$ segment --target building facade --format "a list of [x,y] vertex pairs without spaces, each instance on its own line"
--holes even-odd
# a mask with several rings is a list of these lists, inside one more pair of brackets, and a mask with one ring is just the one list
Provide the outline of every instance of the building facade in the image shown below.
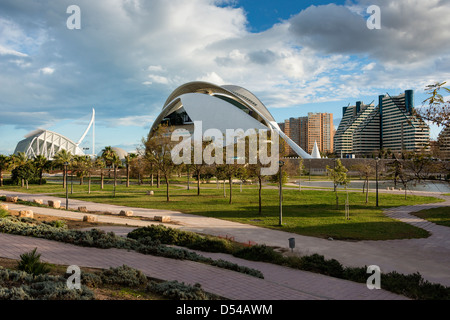
[[339,126],[334,137],[334,152],[342,158],[348,156],[353,155],[354,134],[358,127],[366,121],[370,114],[374,111],[375,107],[372,103],[367,105],[362,102],[363,101],[359,101],[353,106],[348,106],[343,108],[343,116]]
[[445,127],[441,132],[438,138],[438,149],[440,159],[445,160],[450,160],[450,127]]
[[[307,117],[291,118],[279,124],[281,130],[302,148],[302,149],[311,154],[314,148],[316,142],[318,148],[321,153],[333,153],[333,139],[335,131],[333,121],[333,114],[327,113],[308,113]],[[293,150],[289,148],[285,152],[287,156],[293,154]]]
[[356,106],[344,108],[343,118],[335,136],[335,153],[339,156],[343,157],[362,156],[370,156],[382,149],[398,153],[405,151],[419,152],[429,150],[430,130],[427,124],[422,120],[414,115],[414,94],[413,90],[406,90],[405,93],[395,96],[391,96],[388,94],[379,96],[378,106],[376,108],[372,105],[366,106],[358,102]]

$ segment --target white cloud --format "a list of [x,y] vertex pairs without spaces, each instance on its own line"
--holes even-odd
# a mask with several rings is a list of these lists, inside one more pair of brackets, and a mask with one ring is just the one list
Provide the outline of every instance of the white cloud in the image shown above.
[[43,67],[45,68],[41,68],[39,71],[43,74],[46,75],[50,75],[54,73],[55,69],[50,67]]
[[[108,122],[129,125],[136,122],[148,126],[149,117],[141,123],[133,114],[146,114],[157,115],[168,95],[178,86],[190,81],[199,80],[222,84],[240,85],[255,93],[269,108],[291,107],[306,103],[356,98],[360,95],[376,95],[392,89],[423,88],[428,84],[450,78],[450,14],[448,2],[435,0],[424,1],[414,0],[355,0],[351,7],[331,5],[327,6],[313,6],[261,33],[250,33],[245,11],[235,6],[240,2],[220,1],[221,5],[232,3],[234,7],[218,7],[215,0],[118,0],[78,1],[82,14],[82,29],[74,31],[65,28],[66,12],[49,0],[27,3],[16,0],[3,0],[0,6],[0,106],[23,113],[20,125],[27,124],[30,128],[38,126],[43,120],[27,115],[37,110],[47,110],[50,120],[78,118],[86,107],[95,105],[99,117]],[[371,4],[378,4],[382,10],[382,30],[368,30],[365,25],[364,8]],[[0,124],[18,121],[13,115],[1,112]]]
[[28,55],[17,51],[15,50],[6,48],[0,45],[0,55],[10,55],[20,57],[27,57]]

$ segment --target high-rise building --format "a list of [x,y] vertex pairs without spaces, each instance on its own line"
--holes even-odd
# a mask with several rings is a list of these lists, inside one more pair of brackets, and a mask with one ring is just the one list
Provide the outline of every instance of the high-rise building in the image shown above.
[[[333,115],[329,113],[309,113],[307,117],[291,118],[282,123],[278,124],[281,129],[289,138],[295,142],[304,150],[310,154],[313,150],[315,142],[316,143],[320,152],[325,153],[333,153],[333,140],[334,132]],[[291,154],[293,150],[285,150],[287,154]]]
[[361,124],[365,122],[369,115],[373,112],[375,108],[373,104],[366,105],[362,101],[358,101],[355,106],[348,106],[343,108],[343,117],[338,128],[334,137],[334,152],[341,157],[345,157],[353,154],[353,136],[355,131]]
[[414,115],[414,94],[413,90],[406,90],[404,94],[392,97],[387,94],[384,96],[379,96],[379,104],[381,128],[381,147],[387,150],[389,149],[393,152],[412,151],[420,151],[429,147],[430,131],[429,126],[421,119]]
[[344,108],[344,115],[335,137],[335,153],[341,156],[355,155],[360,156],[370,156],[375,152],[382,149],[389,150],[393,152],[428,150],[429,146],[430,129],[424,121],[414,115],[414,92],[406,89],[405,93],[393,97],[388,94],[379,96],[378,106],[376,108],[372,105],[368,106],[364,106],[359,103],[356,106]]
[[439,157],[443,160],[450,160],[450,127],[445,127],[441,132],[439,135],[438,139]]

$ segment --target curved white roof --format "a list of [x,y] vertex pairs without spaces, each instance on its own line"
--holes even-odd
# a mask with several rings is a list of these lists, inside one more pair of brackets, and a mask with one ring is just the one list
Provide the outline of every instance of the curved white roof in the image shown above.
[[187,115],[191,124],[195,121],[202,121],[202,130],[205,131],[210,128],[218,129],[223,132],[227,129],[266,129],[277,132],[289,145],[297,154],[303,158],[311,158],[311,156],[302,149],[281,131],[275,120],[266,107],[256,96],[246,89],[235,85],[229,85],[219,86],[206,82],[198,81],[184,84],[173,91],[166,101],[164,105],[161,113],[153,123],[150,133],[158,127],[167,117],[176,113]]
[[20,141],[17,145],[14,154],[17,154],[22,151],[29,158],[33,158],[39,155],[42,155],[51,160],[58,151],[65,149],[73,155],[84,155],[84,152],[73,141],[62,135],[51,131],[41,129],[32,132],[27,135],[24,140]]

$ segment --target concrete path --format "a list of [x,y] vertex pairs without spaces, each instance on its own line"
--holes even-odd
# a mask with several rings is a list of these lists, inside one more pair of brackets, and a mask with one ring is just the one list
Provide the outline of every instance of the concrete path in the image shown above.
[[[400,207],[384,212],[393,218],[425,228],[433,234],[428,238],[424,239],[373,241],[333,241],[311,237],[303,236],[275,230],[264,229],[253,226],[217,219],[184,214],[178,212],[126,207],[104,204],[98,204],[75,200],[70,200],[70,207],[84,206],[93,211],[106,211],[117,213],[124,209],[132,210],[135,216],[151,218],[156,215],[167,215],[180,224],[169,226],[181,229],[215,235],[234,237],[236,241],[245,242],[251,242],[284,248],[288,248],[288,238],[296,238],[296,252],[303,255],[317,253],[321,254],[328,258],[334,258],[347,266],[354,266],[359,267],[373,265],[378,265],[383,272],[395,271],[406,274],[420,272],[424,278],[430,281],[450,286],[450,228],[435,225],[408,214],[410,212],[437,207],[450,206],[450,197],[441,196],[447,201],[433,204]],[[153,224],[154,222],[120,218],[112,216],[100,216],[98,221],[139,226]],[[63,215],[81,219],[84,214],[34,207],[33,212],[51,215]],[[0,194],[18,195],[22,199],[44,198],[50,200],[56,198],[49,196],[43,196],[0,191]],[[20,209],[21,205],[10,205],[11,209]]]
[[[234,262],[245,264],[253,268],[258,267],[263,273],[266,279],[261,279],[240,273],[199,263],[140,254],[135,252],[117,249],[102,249],[82,247],[43,239],[5,234],[0,234],[0,256],[13,259],[19,259],[20,254],[37,248],[42,260],[51,263],[65,265],[75,265],[87,267],[100,268],[118,267],[124,264],[142,271],[148,276],[164,280],[174,280],[191,284],[200,283],[206,291],[234,300],[327,300],[331,299],[344,300],[404,300],[407,298],[382,290],[369,290],[365,285],[298,270],[291,269],[265,263],[256,263],[234,258]],[[232,257],[225,255],[217,255],[213,258],[227,259]]]

